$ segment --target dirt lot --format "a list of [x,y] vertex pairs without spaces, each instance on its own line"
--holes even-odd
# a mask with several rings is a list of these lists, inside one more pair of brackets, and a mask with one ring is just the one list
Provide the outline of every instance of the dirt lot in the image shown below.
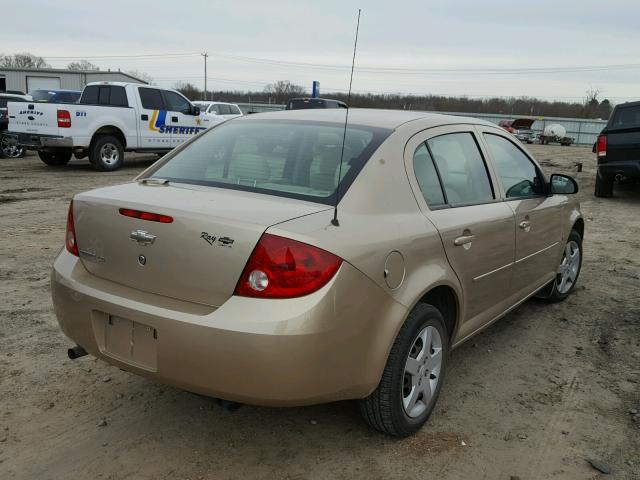
[[589,479],[601,476],[585,459],[596,459],[611,467],[613,478],[640,479],[640,415],[634,419],[629,410],[640,408],[640,189],[618,189],[614,199],[593,198],[594,160],[589,148],[533,146],[532,150],[548,172],[575,172],[574,161],[583,161],[586,169],[577,175],[586,222],[585,259],[577,292],[565,302],[553,306],[530,301],[454,352],[441,398],[430,423],[412,439],[396,440],[370,431],[360,419],[354,402],[345,402],[306,408],[274,409],[246,406],[234,413],[227,413],[210,400],[164,386],[124,372],[88,357],[72,362],[65,355],[70,343],[59,330],[52,310],[49,289],[49,268],[63,240],[68,201],[75,192],[126,181],[156,159],[152,156],[131,156],[126,168],[111,174],[93,172],[86,161],[77,161],[64,168],[49,168],[32,155],[22,160],[0,160],[0,426],[0,479],[57,479],[80,478],[129,479],[326,478]]

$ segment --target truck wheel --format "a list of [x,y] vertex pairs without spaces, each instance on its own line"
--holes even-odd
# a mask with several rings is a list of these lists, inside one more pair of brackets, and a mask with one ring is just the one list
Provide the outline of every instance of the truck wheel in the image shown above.
[[72,156],[72,150],[65,148],[61,148],[56,150],[48,151],[38,151],[38,155],[41,160],[46,164],[50,166],[59,166],[66,165],[70,160]]
[[449,340],[442,315],[439,310],[429,304],[419,303],[410,314],[398,334],[392,347],[379,385],[370,395],[360,401],[360,409],[365,421],[373,428],[394,436],[409,436],[419,430],[428,419],[435,406],[443,381],[449,347]]
[[112,171],[116,170],[122,166],[124,159],[124,150],[121,141],[114,136],[105,135],[96,137],[92,142],[89,153],[89,160],[96,170],[101,171]]
[[599,197],[603,197],[605,198],[613,196],[613,191],[614,179],[610,177],[601,177],[598,172],[596,175],[594,196]]

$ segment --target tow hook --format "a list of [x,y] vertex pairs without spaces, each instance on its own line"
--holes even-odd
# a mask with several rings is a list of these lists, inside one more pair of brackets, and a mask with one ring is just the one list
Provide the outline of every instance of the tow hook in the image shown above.
[[88,354],[87,353],[86,350],[82,347],[78,345],[75,346],[71,348],[69,348],[67,352],[69,359],[74,360],[84,356]]

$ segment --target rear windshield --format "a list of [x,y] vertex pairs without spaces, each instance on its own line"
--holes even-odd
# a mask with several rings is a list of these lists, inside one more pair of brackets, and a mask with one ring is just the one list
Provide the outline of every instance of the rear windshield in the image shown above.
[[237,122],[224,123],[204,133],[196,140],[156,169],[151,176],[178,182],[257,192],[329,204],[333,204],[336,199],[336,186],[340,180],[339,196],[343,195],[372,154],[391,132],[390,130],[353,125],[347,129],[341,173],[339,167],[341,156],[344,125],[336,123],[244,120]]
[[613,119],[612,123],[609,127],[616,128],[625,128],[636,127],[640,126],[640,105],[638,106],[624,107],[620,107],[616,109]]

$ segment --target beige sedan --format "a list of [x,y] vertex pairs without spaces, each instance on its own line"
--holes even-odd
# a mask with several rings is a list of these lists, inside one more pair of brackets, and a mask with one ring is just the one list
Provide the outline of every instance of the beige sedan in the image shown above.
[[232,120],[211,129],[164,157],[131,183],[76,194],[69,208],[66,244],[55,261],[52,277],[53,304],[63,332],[78,345],[68,351],[71,358],[89,353],[123,369],[194,392],[236,402],[284,407],[358,398],[365,420],[374,428],[397,436],[412,435],[430,417],[442,385],[450,351],[534,295],[555,302],[566,298],[576,285],[581,265],[584,223],[574,196],[578,186],[572,178],[553,174],[549,180],[515,138],[495,125],[475,119],[411,112],[349,109],[349,126],[344,135],[345,110],[327,109],[269,113]]

